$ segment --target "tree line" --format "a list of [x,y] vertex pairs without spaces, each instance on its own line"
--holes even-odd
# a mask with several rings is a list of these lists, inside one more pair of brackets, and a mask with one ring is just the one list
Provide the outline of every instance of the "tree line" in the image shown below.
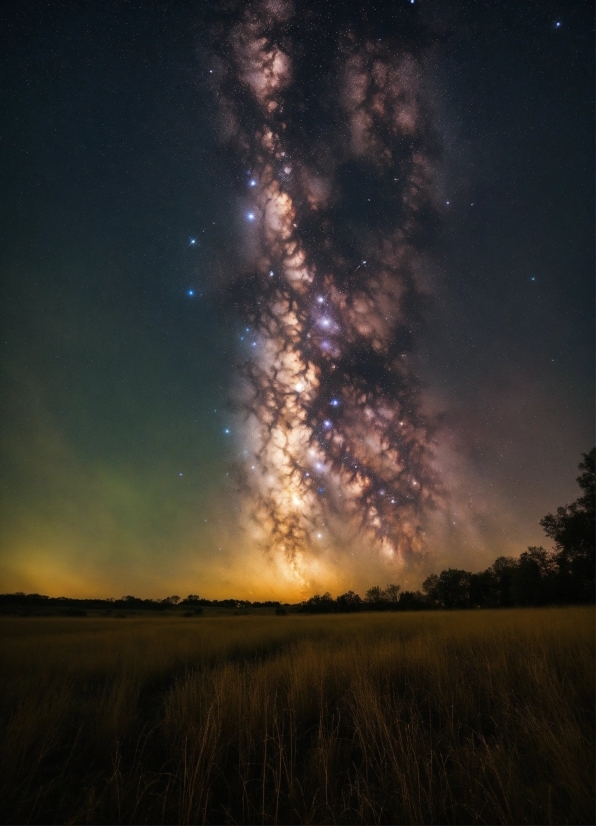
[[329,593],[314,596],[300,605],[300,612],[313,613],[351,612],[365,610],[461,609],[466,608],[532,606],[594,602],[595,594],[595,462],[596,450],[592,449],[579,465],[580,475],[577,480],[583,494],[572,504],[559,507],[555,514],[547,514],[540,522],[547,537],[554,542],[554,548],[530,547],[517,558],[499,556],[487,570],[476,573],[450,567],[439,574],[432,574],[423,582],[421,592],[402,591],[398,585],[391,584],[384,589],[377,586],[368,590],[363,599],[352,590],[333,599]]
[[[517,558],[499,556],[484,572],[472,573],[462,569],[450,568],[426,578],[420,591],[402,591],[399,585],[376,586],[368,590],[363,598],[353,591],[348,591],[334,599],[330,593],[317,594],[295,607],[301,613],[349,613],[358,611],[486,608],[583,603],[595,602],[595,467],[596,449],[592,448],[579,465],[580,475],[577,480],[583,494],[572,504],[559,507],[555,514],[547,514],[540,522],[547,537],[554,542],[554,548],[530,547]],[[143,599],[130,595],[115,599],[76,599],[18,592],[13,594],[0,594],[0,613],[50,609],[55,612],[82,616],[86,609],[163,611],[181,608],[193,609],[196,614],[204,607],[235,609],[268,607],[283,613],[280,601],[252,601],[235,599],[209,600],[192,593],[183,599],[176,594],[159,600]]]
[[192,609],[196,612],[205,607],[232,609],[271,607],[276,608],[282,604],[278,601],[254,602],[236,599],[210,600],[192,594],[184,598],[174,595],[160,599],[144,599],[130,595],[119,598],[95,599],[82,599],[63,597],[51,597],[34,593],[28,594],[19,592],[8,594],[0,594],[0,613],[11,613],[30,610],[43,611],[49,609],[53,613],[75,616],[82,616],[86,610],[99,609],[110,612],[116,610],[161,612],[174,609]]

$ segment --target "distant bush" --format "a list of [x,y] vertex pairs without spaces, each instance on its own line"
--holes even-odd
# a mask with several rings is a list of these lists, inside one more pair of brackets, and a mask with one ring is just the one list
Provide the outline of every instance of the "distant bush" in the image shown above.
[[281,606],[277,606],[275,610],[275,614],[279,616],[284,616],[288,614],[287,609]]
[[195,608],[193,613],[194,613],[195,616],[199,616],[203,615],[203,608],[201,607],[197,607],[199,608]]
[[191,611],[187,611],[182,615],[185,617],[190,617],[194,616],[193,612]]

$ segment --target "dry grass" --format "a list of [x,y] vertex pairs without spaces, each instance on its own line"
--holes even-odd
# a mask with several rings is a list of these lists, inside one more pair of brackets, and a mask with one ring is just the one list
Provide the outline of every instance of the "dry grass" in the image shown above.
[[21,618],[1,620],[2,642],[0,813],[6,823],[594,823],[594,610],[584,607],[563,609],[327,616],[88,619]]

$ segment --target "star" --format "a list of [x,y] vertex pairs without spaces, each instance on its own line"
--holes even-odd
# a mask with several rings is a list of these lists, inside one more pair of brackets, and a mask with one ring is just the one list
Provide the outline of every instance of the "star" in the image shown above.
[[246,217],[250,221],[254,221],[256,216],[255,215],[253,212],[249,212]]
[[194,294],[194,290],[190,289],[188,291],[187,289],[187,294],[189,297],[193,297],[195,293]]

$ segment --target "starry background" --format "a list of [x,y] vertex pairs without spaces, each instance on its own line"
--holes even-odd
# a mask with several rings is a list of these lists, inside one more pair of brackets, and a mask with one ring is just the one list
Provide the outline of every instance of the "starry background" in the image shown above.
[[[233,166],[216,138],[213,96],[207,73],[214,4],[197,2],[25,2],[3,4],[1,152],[2,184],[2,411],[0,589],[71,595],[198,593],[208,596],[280,596],[257,555],[245,555],[229,528],[230,467],[235,451],[227,398],[241,349],[242,324],[219,300],[234,272],[241,231]],[[433,63],[434,90],[448,213],[435,254],[434,299],[418,352],[420,375],[448,425],[460,463],[444,470],[460,501],[473,501],[477,542],[456,534],[434,553],[436,563],[480,569],[501,553],[515,554],[542,540],[538,519],[575,495],[576,464],[593,443],[593,14],[589,3],[421,3],[414,13],[434,19],[441,44]],[[369,22],[391,20],[393,4],[367,5]],[[350,582],[357,591],[373,583]]]

